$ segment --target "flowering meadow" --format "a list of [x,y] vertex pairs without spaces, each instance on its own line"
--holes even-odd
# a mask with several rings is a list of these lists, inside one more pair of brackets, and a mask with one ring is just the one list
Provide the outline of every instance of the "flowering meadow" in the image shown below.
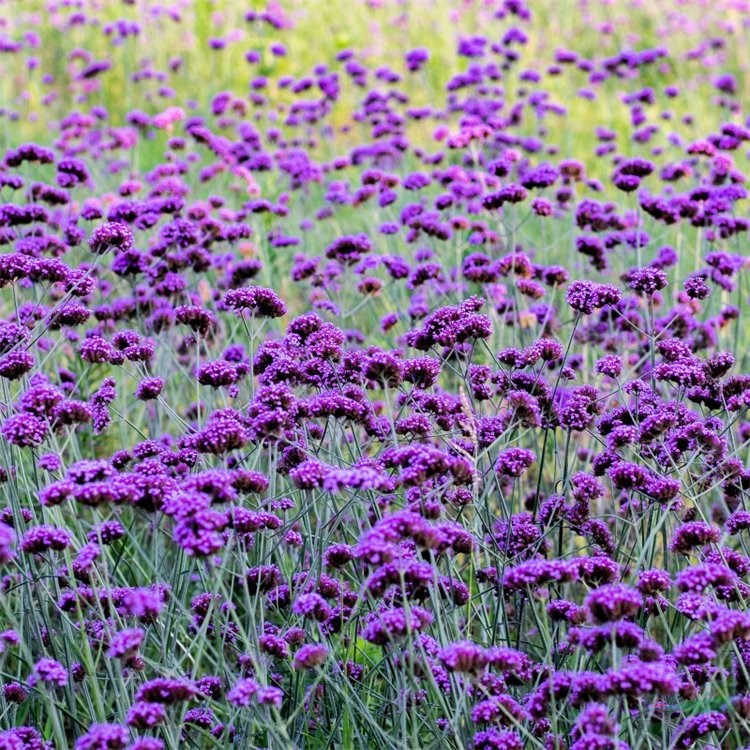
[[536,0],[285,0],[274,2],[187,0],[3,0],[0,17],[0,750],[175,750],[179,748],[541,750],[750,748],[750,362],[747,189],[750,172],[750,4],[742,0]]

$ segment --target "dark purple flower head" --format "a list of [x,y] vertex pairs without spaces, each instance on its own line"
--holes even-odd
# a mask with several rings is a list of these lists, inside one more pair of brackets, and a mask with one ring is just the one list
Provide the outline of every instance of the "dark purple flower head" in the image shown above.
[[429,626],[434,617],[427,611],[420,607],[412,606],[408,610],[401,608],[392,608],[375,611],[369,617],[362,632],[362,638],[371,643],[382,646],[405,637],[410,633],[415,634]]
[[33,143],[28,143],[19,146],[6,152],[5,157],[5,164],[9,167],[16,167],[25,162],[36,162],[40,164],[52,164],[55,160],[55,155],[52,150]]
[[471,641],[462,641],[451,644],[440,652],[438,656],[443,665],[451,671],[478,674],[484,670],[490,660],[490,656],[485,648]]
[[691,521],[683,524],[675,529],[670,546],[670,550],[682,554],[689,554],[694,550],[709,544],[718,542],[720,535],[719,529],[701,521]]
[[408,344],[413,347],[423,351],[427,351],[436,345],[450,347],[477,338],[488,338],[492,332],[491,320],[486,316],[478,313],[484,302],[481,298],[471,297],[458,305],[440,308],[431,315],[427,317],[421,330],[410,331],[405,337]]
[[9,703],[21,704],[28,698],[28,692],[19,682],[8,682],[3,685],[3,698]]
[[156,678],[142,684],[138,689],[135,696],[136,701],[169,705],[180,702],[190,701],[196,696],[197,691],[193,682],[183,679]]
[[427,49],[421,48],[417,48],[409,51],[405,54],[405,60],[407,68],[410,72],[416,72],[420,70],[429,59],[429,53]]
[[731,95],[735,94],[737,91],[737,80],[732,74],[725,73],[714,78],[713,83],[717,90],[723,93]]
[[50,550],[61,551],[68,547],[72,540],[72,536],[67,530],[49,526],[37,526],[28,530],[24,535],[21,541],[20,547],[22,551],[28,554],[41,554]]
[[326,661],[328,654],[328,650],[326,646],[322,644],[307,644],[300,647],[295,655],[293,665],[296,670],[303,670],[312,669],[321,665]]
[[157,618],[165,606],[166,592],[156,588],[133,587],[128,589],[122,594],[118,609],[122,615],[127,615],[135,617],[144,622],[150,622]]
[[649,595],[665,591],[671,586],[671,579],[670,575],[667,571],[659,569],[652,569],[641,572],[638,579],[637,586],[639,590],[642,594]]
[[238,681],[227,693],[227,700],[236,707],[246,707],[250,705],[252,700],[255,699],[260,688],[257,682],[251,678],[246,678]]
[[2,435],[7,442],[22,448],[27,447],[35,447],[41,445],[47,437],[49,430],[47,422],[31,414],[18,414],[7,419],[3,422],[2,429]]
[[630,288],[640,294],[650,296],[667,286],[667,279],[666,275],[662,270],[652,267],[645,267],[643,268],[635,269],[625,274],[624,279]]
[[123,750],[127,745],[129,741],[129,733],[126,727],[118,724],[92,724],[86,733],[81,736],[76,742],[74,746],[75,750]]
[[280,317],[286,314],[287,307],[274,291],[261,287],[252,287],[228,291],[223,302],[228,308],[240,313],[246,311],[253,316],[273,318]]
[[506,203],[515,204],[524,201],[528,195],[527,191],[523,186],[515,184],[510,184],[498,191],[487,195],[482,198],[482,204],[485,209],[492,210],[500,208]]
[[743,510],[737,510],[725,521],[725,528],[728,534],[735,535],[740,533],[740,532],[750,528],[750,512]]
[[710,289],[706,283],[706,280],[704,276],[693,276],[686,279],[683,286],[686,294],[690,299],[695,299],[699,300],[704,299],[710,295]]
[[69,678],[68,671],[58,662],[49,658],[41,658],[34,666],[33,672],[29,680],[29,684],[33,686],[41,682],[47,684],[52,687],[64,687],[68,684]]
[[105,253],[109,250],[116,250],[122,252],[128,252],[133,248],[134,240],[132,232],[128,226],[119,222],[109,222],[96,228],[92,234],[89,243],[92,252],[96,254],[101,254]]
[[566,293],[566,300],[573,310],[586,315],[607,305],[615,305],[620,299],[620,291],[615,287],[609,284],[602,284],[585,280],[571,282]]
[[85,183],[89,180],[89,174],[85,163],[78,159],[66,158],[60,160],[57,164],[57,181],[59,186],[63,188],[71,188],[77,185]]
[[534,452],[530,450],[522,448],[508,448],[499,454],[495,468],[496,472],[502,477],[518,478],[536,461],[536,456]]
[[[473,738],[471,747],[475,750],[522,750],[524,743],[519,734],[514,731],[492,728],[475,733]],[[501,711],[500,716],[505,715],[506,711]]]
[[130,708],[127,714],[126,721],[129,726],[143,730],[152,729],[165,721],[167,717],[167,712],[164,704],[151,702],[137,701]]
[[329,245],[326,250],[326,257],[330,259],[335,260],[345,265],[354,265],[365,255],[373,251],[373,247],[372,242],[366,234],[360,234],[358,235],[344,236],[339,238]]
[[150,377],[142,380],[137,387],[135,394],[138,399],[144,401],[156,399],[162,392],[164,385],[164,379],[157,377]]
[[111,658],[116,658],[129,660],[134,656],[143,643],[145,636],[145,631],[140,628],[132,628],[117,632],[110,640],[108,655]]
[[703,737],[715,731],[720,732],[728,726],[729,720],[725,713],[718,711],[711,711],[684,719],[678,726],[672,742],[672,748],[690,748]]
[[331,616],[332,612],[329,606],[323,597],[316,593],[310,593],[300,594],[294,603],[291,611],[306,618],[323,622]]
[[128,750],[165,750],[165,745],[162,739],[154,737],[140,737],[133,742],[128,746]]
[[579,565],[574,561],[533,559],[506,570],[503,580],[503,586],[510,591],[523,591],[528,587],[533,588],[553,582],[577,581],[579,577]]
[[614,355],[608,355],[596,361],[596,371],[613,379],[619,377],[622,371],[622,361],[621,357]]
[[35,364],[35,358],[31,353],[24,351],[17,350],[0,357],[0,377],[10,380],[16,380],[20,378],[32,369]]
[[595,620],[599,622],[611,622],[634,616],[639,610],[643,602],[642,596],[637,590],[623,584],[612,584],[600,587],[591,592],[586,599],[586,604]]

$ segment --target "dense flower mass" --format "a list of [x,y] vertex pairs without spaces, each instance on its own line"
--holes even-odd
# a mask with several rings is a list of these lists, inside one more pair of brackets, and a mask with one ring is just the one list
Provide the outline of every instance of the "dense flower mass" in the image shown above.
[[738,0],[603,3],[483,2],[103,2],[28,0],[3,4],[0,211],[0,750],[200,750],[212,748],[446,748],[453,750],[750,749],[750,380],[746,233],[750,144],[746,42],[750,8]]

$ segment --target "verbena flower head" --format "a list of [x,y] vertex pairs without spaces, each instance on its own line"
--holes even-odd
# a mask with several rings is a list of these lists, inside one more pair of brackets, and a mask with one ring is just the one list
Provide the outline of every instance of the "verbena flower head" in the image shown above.
[[620,301],[621,292],[614,286],[610,284],[604,284],[583,280],[571,282],[566,292],[566,300],[572,309],[582,314],[587,315],[607,305],[613,305]]
[[323,664],[328,656],[328,649],[322,644],[305,644],[299,648],[294,657],[293,665],[296,670],[304,670],[313,669]]
[[248,314],[261,318],[265,317],[272,318],[280,317],[286,314],[286,306],[273,290],[260,287],[252,287],[232,290],[225,295],[224,302],[228,308],[241,313],[247,311]]
[[126,252],[132,249],[134,242],[133,233],[127,225],[119,222],[110,222],[101,225],[94,230],[89,241],[89,245],[93,253],[98,254],[103,254],[110,250],[116,250],[122,252]]

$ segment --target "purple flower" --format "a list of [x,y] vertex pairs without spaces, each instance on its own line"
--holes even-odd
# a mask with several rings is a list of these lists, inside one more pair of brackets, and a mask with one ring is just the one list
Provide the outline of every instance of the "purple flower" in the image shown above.
[[21,726],[16,728],[0,733],[0,747],[9,750],[52,750],[52,744],[45,741],[39,731],[29,726]]
[[2,426],[2,436],[10,443],[19,447],[35,447],[41,445],[47,437],[49,429],[47,423],[38,417],[31,414],[17,414],[6,419]]
[[115,724],[94,724],[90,726],[88,731],[75,742],[75,750],[123,750],[127,745],[129,741],[129,734],[127,728],[121,725]]
[[155,619],[161,612],[164,607],[164,595],[160,590],[153,588],[136,588],[127,589],[122,596],[119,608],[122,614],[133,616],[145,621],[149,621]]
[[720,731],[725,729],[728,725],[729,721],[726,715],[719,711],[712,711],[707,713],[703,713],[683,720],[678,726],[671,745],[676,748],[687,748],[691,747],[703,737],[714,731]]
[[596,371],[613,379],[618,378],[622,371],[622,358],[615,355],[608,355],[596,361]]
[[233,688],[228,691],[227,696],[227,700],[235,706],[240,707],[247,707],[256,696],[259,690],[259,685],[254,679],[248,678],[237,682]]
[[670,545],[670,550],[682,554],[688,554],[696,548],[702,547],[709,544],[718,542],[720,535],[720,530],[700,521],[694,521],[683,524],[675,529]]
[[720,563],[706,563],[692,566],[681,571],[676,577],[675,584],[680,591],[700,594],[710,587],[732,587],[736,585],[736,576],[730,568]]
[[324,561],[326,566],[336,568],[341,567],[354,559],[354,551],[350,545],[344,544],[335,544],[328,547],[324,553]]
[[489,337],[492,332],[492,325],[490,320],[486,315],[477,314],[485,302],[481,298],[472,297],[455,306],[440,308],[434,313],[427,317],[421,330],[409,332],[405,338],[409,345],[419,350],[426,351],[437,345],[448,347],[463,343],[472,339]]
[[35,363],[35,358],[29,352],[23,351],[14,351],[0,357],[0,377],[10,380],[16,380],[20,378],[34,367]]
[[734,95],[737,91],[737,82],[734,76],[728,73],[724,73],[714,78],[713,83],[717,90],[723,93]]
[[473,750],[522,750],[524,743],[520,736],[515,732],[507,730],[501,730],[494,728],[476,733],[473,738],[472,743]]
[[129,227],[123,223],[115,222],[109,222],[96,228],[92,234],[89,243],[92,252],[96,254],[102,254],[111,249],[117,250],[121,252],[126,252],[132,249],[134,242],[133,234]]
[[5,523],[0,523],[0,564],[6,564],[14,558],[15,554],[13,547],[15,540],[15,535],[13,529]]
[[8,703],[14,703],[19,704],[24,702],[28,697],[28,692],[19,682],[8,682],[3,685],[3,696]]
[[174,308],[174,320],[179,323],[189,326],[192,330],[205,335],[217,325],[215,314],[196,305],[182,305]]
[[295,670],[303,670],[312,669],[322,665],[326,661],[328,654],[328,650],[326,646],[322,644],[304,644],[295,654],[293,664]]
[[61,688],[67,686],[69,679],[69,675],[67,670],[58,662],[49,658],[43,658],[35,663],[32,674],[29,678],[29,684],[33,686],[40,682]]
[[24,535],[21,541],[20,547],[22,551],[28,554],[41,554],[50,550],[61,551],[68,547],[72,540],[72,536],[68,531],[50,526],[43,525],[29,529]]
[[646,267],[633,270],[624,275],[624,279],[630,288],[640,294],[651,295],[667,286],[667,279],[666,275],[662,270],[652,267]]
[[326,257],[330,259],[335,260],[345,265],[354,265],[365,255],[371,252],[373,248],[372,242],[366,234],[358,234],[360,235],[344,236],[340,237],[328,246],[326,250]]
[[381,610],[374,612],[370,615],[362,632],[362,638],[377,645],[384,646],[391,642],[405,637],[411,633],[416,634],[430,625],[434,617],[427,611],[420,607],[412,606],[408,611],[402,608],[394,608]]
[[429,59],[429,51],[423,48],[416,48],[407,52],[404,57],[407,67],[410,72],[416,72],[420,70]]
[[248,442],[250,435],[242,417],[236,412],[230,409],[212,413],[209,417],[204,428],[193,436],[185,447],[191,447],[200,452],[218,455],[240,448]]
[[142,737],[137,739],[128,746],[127,750],[165,750],[164,742],[160,739],[152,737]]
[[475,643],[470,641],[461,641],[450,645],[439,652],[438,657],[443,665],[452,671],[477,674],[483,671],[489,662],[489,656],[486,649]]
[[522,590],[528,587],[534,588],[552,582],[576,581],[579,577],[579,565],[574,561],[533,559],[506,570],[503,580],[503,586],[510,591]]
[[110,545],[115,541],[125,536],[125,528],[117,521],[110,521],[104,523],[90,531],[87,535],[88,542]]
[[140,701],[133,704],[128,712],[126,720],[127,724],[137,729],[150,729],[155,727],[165,721],[167,714],[165,706],[161,703],[147,702]]
[[639,574],[637,586],[639,590],[642,594],[649,595],[665,591],[671,586],[671,579],[670,575],[667,571],[659,569],[653,569],[644,571]]
[[8,150],[5,155],[5,164],[10,167],[16,167],[25,162],[36,162],[40,164],[52,164],[55,160],[55,155],[52,150],[33,143],[19,145],[17,148]]
[[57,182],[60,187],[65,188],[70,188],[89,180],[89,174],[84,162],[78,159],[68,158],[60,160],[57,164]]
[[90,363],[106,363],[118,365],[124,362],[125,356],[107,341],[103,338],[99,336],[89,336],[81,345],[80,350],[81,358]]
[[145,637],[145,631],[140,628],[133,628],[120,631],[115,634],[110,641],[108,654],[109,658],[129,659],[133,657],[142,644]]
[[663,695],[672,695],[678,692],[679,682],[674,666],[666,662],[647,662],[633,661],[627,663],[617,672],[612,672],[608,675],[609,689],[613,695],[622,695],[635,698],[652,693]]
[[136,692],[135,700],[150,703],[157,703],[168,705],[191,700],[198,694],[194,682],[184,679],[156,678],[142,684]]
[[607,305],[615,305],[620,299],[620,293],[617,288],[609,284],[601,284],[581,279],[570,284],[566,293],[566,300],[571,308],[580,313],[587,315]]
[[251,287],[228,291],[224,298],[224,303],[226,307],[240,313],[247,311],[254,316],[261,318],[276,318],[285,315],[287,311],[286,306],[276,293],[269,289],[261,287]]
[[259,705],[273,706],[279,710],[282,706],[284,694],[280,688],[272,686],[258,688],[257,699]]
[[306,618],[316,620],[320,622],[325,621],[331,616],[332,612],[330,608],[323,597],[316,593],[307,593],[298,596],[292,608],[293,612]]
[[683,287],[688,298],[692,299],[701,300],[707,298],[710,294],[710,289],[706,283],[705,277],[701,276],[694,276],[685,280]]
[[62,465],[61,459],[59,455],[52,453],[46,454],[39,457],[38,463],[39,467],[48,472],[56,472],[60,470]]
[[224,360],[217,360],[205,364],[200,367],[197,373],[197,379],[199,383],[216,388],[231,386],[237,382],[241,376],[237,366]]
[[514,184],[510,184],[498,191],[487,195],[482,198],[482,204],[485,209],[492,210],[500,208],[506,203],[516,204],[525,200],[528,194],[526,189],[520,185]]
[[499,454],[495,468],[495,471],[502,477],[518,478],[536,461],[536,454],[531,450],[520,448],[508,448]]
[[599,622],[611,622],[634,616],[639,610],[643,602],[642,596],[637,590],[622,584],[613,584],[600,587],[591,592],[586,599],[586,604],[595,620]]
[[139,384],[135,392],[136,399],[137,398],[144,401],[156,399],[162,392],[164,385],[164,379],[157,377],[150,377],[142,380]]

